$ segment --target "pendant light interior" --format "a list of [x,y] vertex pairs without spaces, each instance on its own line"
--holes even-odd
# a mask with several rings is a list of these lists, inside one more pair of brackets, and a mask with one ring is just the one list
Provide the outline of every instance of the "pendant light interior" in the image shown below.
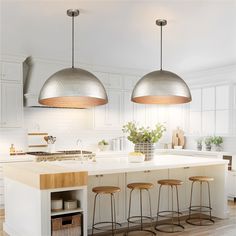
[[176,74],[172,72],[168,71],[162,69],[162,27],[167,25],[167,21],[163,19],[156,20],[156,25],[160,26],[160,70],[149,73],[143,76],[137,83],[134,88],[132,93],[131,100],[136,103],[149,104],[176,104],[187,103],[192,100],[190,91],[185,81]]
[[44,84],[40,92],[39,99],[39,104],[45,105],[49,107],[68,108],[87,108],[106,104],[108,101],[107,95],[104,87],[100,80],[94,75],[88,71],[78,68],[74,68],[74,18],[79,15],[79,9],[67,9],[67,15],[72,18],[72,67],[61,70],[53,74]]

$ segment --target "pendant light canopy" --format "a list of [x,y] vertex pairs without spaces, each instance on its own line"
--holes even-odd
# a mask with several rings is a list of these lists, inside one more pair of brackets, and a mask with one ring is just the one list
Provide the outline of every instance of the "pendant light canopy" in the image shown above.
[[192,100],[190,91],[187,85],[184,80],[180,78],[177,74],[162,69],[162,27],[167,24],[167,20],[157,20],[156,23],[161,28],[160,55],[160,70],[154,71],[145,75],[138,81],[133,90],[131,101],[136,103],[149,104],[176,104],[187,103]]
[[79,10],[75,9],[71,9],[67,11],[67,15],[72,17],[72,67],[61,70],[53,74],[44,84],[40,92],[39,99],[39,103],[50,107],[67,108],[87,108],[95,106],[107,104],[108,100],[107,95],[104,87],[100,80],[94,75],[88,71],[78,68],[74,68],[74,17],[79,16]]

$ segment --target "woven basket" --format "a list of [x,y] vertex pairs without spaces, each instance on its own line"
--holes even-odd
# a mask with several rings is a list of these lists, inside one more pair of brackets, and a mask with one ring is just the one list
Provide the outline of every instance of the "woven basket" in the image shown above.
[[155,148],[155,144],[151,143],[137,143],[134,148],[135,152],[140,152],[144,154],[145,156],[145,161],[148,161],[153,159],[154,157]]

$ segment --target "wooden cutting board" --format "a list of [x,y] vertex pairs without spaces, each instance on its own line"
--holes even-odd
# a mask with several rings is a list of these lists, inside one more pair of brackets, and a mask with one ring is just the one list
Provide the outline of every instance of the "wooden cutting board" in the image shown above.
[[184,149],[185,142],[184,131],[178,127],[177,128],[177,129],[173,131],[172,138],[172,146],[174,149],[174,146],[182,146]]

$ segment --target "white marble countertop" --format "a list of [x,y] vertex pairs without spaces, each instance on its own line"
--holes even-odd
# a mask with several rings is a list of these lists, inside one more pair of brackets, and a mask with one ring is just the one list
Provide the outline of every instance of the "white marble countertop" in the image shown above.
[[34,157],[31,155],[14,155],[4,154],[0,154],[0,163],[6,163],[17,162],[21,162],[34,161]]
[[87,171],[89,175],[95,175],[108,174],[121,173],[134,172],[148,170],[169,169],[173,168],[190,167],[198,166],[221,165],[227,165],[229,161],[220,159],[206,158],[188,156],[172,155],[156,155],[152,161],[147,161],[140,163],[129,163],[127,158],[98,158],[96,162],[92,162],[70,161],[62,161],[48,162],[48,165],[64,167],[67,171]]

